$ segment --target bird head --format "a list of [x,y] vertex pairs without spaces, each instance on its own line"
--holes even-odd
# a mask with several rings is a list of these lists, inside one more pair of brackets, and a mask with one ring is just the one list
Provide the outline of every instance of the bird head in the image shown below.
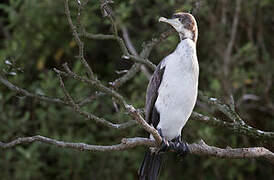
[[174,14],[171,19],[168,19],[164,17],[159,18],[159,22],[164,22],[170,24],[179,34],[181,40],[188,38],[192,39],[196,44],[198,36],[198,31],[197,24],[195,19],[191,14],[187,13],[180,12]]

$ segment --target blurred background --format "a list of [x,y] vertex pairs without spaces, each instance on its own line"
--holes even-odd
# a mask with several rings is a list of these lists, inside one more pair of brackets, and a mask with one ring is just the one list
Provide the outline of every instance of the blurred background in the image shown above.
[[[233,94],[237,111],[246,123],[261,130],[274,132],[274,88],[273,84],[274,64],[273,58],[274,54],[274,0],[248,1],[243,1],[238,6],[239,0],[205,0],[201,1],[179,0],[131,0],[127,1],[115,0],[112,7],[122,26],[127,27],[132,41],[138,52],[142,49],[143,43],[157,37],[163,32],[170,29],[168,25],[157,22],[160,16],[170,17],[176,11],[189,11],[195,6],[194,12],[198,23],[199,35],[197,47],[200,70],[199,88],[207,95],[221,99],[225,102],[229,94]],[[31,0],[3,0],[0,4],[0,73],[13,83],[32,92],[47,95],[53,97],[64,97],[57,78],[52,68],[61,68],[62,63],[68,62],[71,69],[80,74],[85,75],[84,69],[77,58],[78,50],[65,16],[63,1],[45,0],[41,1]],[[0,179],[107,179],[126,179],[131,180],[136,179],[138,169],[146,149],[141,147],[122,152],[106,153],[95,153],[81,152],[38,143],[25,145],[4,151],[0,149]],[[105,145],[119,143],[122,137],[146,136],[146,132],[136,127],[121,131],[113,130],[86,120],[68,107],[43,102],[18,95],[0,83],[0,140],[6,142],[16,138],[24,136],[41,135],[66,141]],[[174,153],[168,153],[168,157],[161,173],[161,179],[274,179],[274,168],[270,163],[260,160],[236,160],[194,156],[190,155],[181,163]],[[83,38],[85,45],[85,56],[91,66],[100,80],[106,84],[121,76],[114,71],[128,69],[132,66],[131,61],[121,59],[121,51],[115,40],[102,41]],[[274,152],[274,143],[266,140],[252,138],[238,134],[233,134],[227,130],[196,122],[190,120],[183,131],[183,136],[189,143],[197,141],[202,138],[208,144],[224,148],[228,146],[233,147],[244,147],[263,146]],[[89,33],[112,34],[111,24],[107,18],[103,18],[100,9],[100,1],[90,0],[83,11],[82,22]],[[141,72],[121,87],[118,91],[125,96],[128,101],[138,108],[144,107],[146,87],[149,79]],[[111,98],[101,96],[82,109],[115,122],[123,122],[129,119],[124,113],[116,113]],[[154,49],[151,54],[150,60],[157,64],[160,60],[173,51],[179,40],[175,33]],[[75,99],[81,100],[96,92],[92,88],[73,80],[65,79],[66,87]],[[198,101],[195,110],[204,114],[210,114],[220,118],[224,118],[222,114],[215,109]],[[230,46],[234,19],[236,13],[238,19],[235,35],[235,40]],[[73,20],[75,20],[77,8],[76,1],[70,0],[70,6]]]

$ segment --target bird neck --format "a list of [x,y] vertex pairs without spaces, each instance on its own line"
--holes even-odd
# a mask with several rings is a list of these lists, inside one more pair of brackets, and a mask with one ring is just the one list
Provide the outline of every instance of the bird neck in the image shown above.
[[187,29],[183,29],[183,30],[179,32],[179,36],[181,41],[185,40],[186,39],[190,39],[196,43],[194,44],[196,44],[198,36],[198,34],[197,27],[195,31],[191,31]]
[[194,36],[190,34],[187,34],[189,35],[179,33],[180,41],[187,40],[185,39],[190,39],[195,42]]

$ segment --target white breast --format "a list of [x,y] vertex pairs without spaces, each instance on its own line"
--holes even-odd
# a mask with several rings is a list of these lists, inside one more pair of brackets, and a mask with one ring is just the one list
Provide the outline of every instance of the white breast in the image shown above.
[[198,78],[199,70],[196,52],[196,46],[194,42],[190,39],[186,39],[179,44],[174,52],[165,58],[165,70],[161,84],[158,91],[158,97],[156,101],[155,105],[157,109],[160,114],[160,120],[157,128],[161,128],[164,137],[168,140],[178,137],[181,133],[182,128],[183,128],[191,114],[196,102],[198,89]]

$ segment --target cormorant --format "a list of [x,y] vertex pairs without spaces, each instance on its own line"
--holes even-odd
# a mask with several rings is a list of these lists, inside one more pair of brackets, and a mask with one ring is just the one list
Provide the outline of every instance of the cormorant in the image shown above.
[[[139,180],[157,180],[161,168],[163,151],[168,149],[172,149],[178,152],[182,155],[185,155],[188,150],[186,142],[181,141],[181,131],[189,118],[192,112],[196,102],[198,89],[198,83],[199,69],[196,51],[196,44],[198,36],[198,30],[196,20],[191,14],[182,12],[178,13],[175,13],[171,19],[161,17],[158,21],[167,23],[173,27],[179,33],[180,41],[175,50],[160,62],[151,78],[147,88],[146,101],[146,105],[145,109],[146,113],[146,120],[149,124],[154,126],[159,132],[163,139],[161,151],[153,152],[150,148],[147,152],[139,170]],[[150,138],[154,138],[151,135]]]

